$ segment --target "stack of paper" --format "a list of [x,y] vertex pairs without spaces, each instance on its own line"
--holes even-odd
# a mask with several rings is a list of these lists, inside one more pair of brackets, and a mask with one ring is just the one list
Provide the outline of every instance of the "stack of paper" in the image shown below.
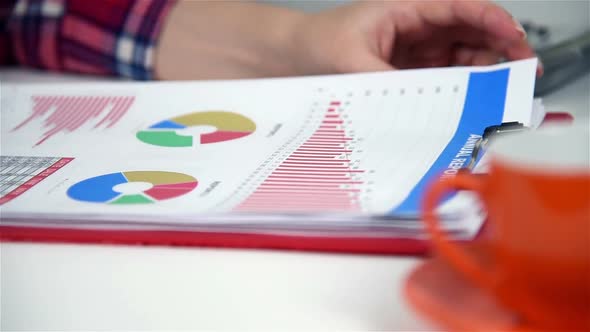
[[[1,226],[23,226],[98,229],[153,229],[340,236],[397,237],[420,237],[423,233],[419,214],[420,200],[429,183],[441,175],[452,176],[469,162],[474,145],[487,126],[515,120],[527,126],[535,125],[539,118],[532,112],[536,59],[486,67],[461,67],[313,77],[226,81],[187,82],[40,84],[3,84],[1,99],[1,169],[0,196]],[[441,206],[445,228],[457,237],[472,237],[484,221],[469,193],[458,193]]]

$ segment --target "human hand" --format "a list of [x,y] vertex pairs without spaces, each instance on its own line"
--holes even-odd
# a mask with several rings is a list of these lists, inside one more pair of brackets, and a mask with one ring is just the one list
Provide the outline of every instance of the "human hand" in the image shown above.
[[[355,72],[457,65],[487,65],[497,63],[500,59],[516,60],[534,57],[535,53],[527,43],[525,31],[509,13],[499,6],[487,1],[407,1],[361,2],[324,12],[307,18],[298,34],[298,43],[302,52],[296,57],[302,59],[299,71],[310,73]],[[536,73],[541,76],[543,69],[540,62]]]
[[[484,65],[496,63],[501,59],[515,60],[533,57],[534,53],[526,41],[524,29],[503,9],[489,1],[406,1],[360,2],[315,14],[306,14],[282,8],[247,2],[224,2],[180,1],[172,11],[163,30],[156,54],[156,76],[165,79],[182,79],[237,78],[325,74],[457,65]],[[540,65],[538,74],[543,73]]]

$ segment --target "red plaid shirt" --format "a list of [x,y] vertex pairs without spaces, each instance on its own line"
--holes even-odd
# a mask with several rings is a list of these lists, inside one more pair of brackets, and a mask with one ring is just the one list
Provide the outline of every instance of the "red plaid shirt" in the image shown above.
[[89,74],[110,75],[117,75],[144,80],[153,79],[153,57],[154,49],[163,22],[173,4],[172,0],[8,0],[2,0],[0,7],[0,64],[13,63],[56,71],[70,71]]

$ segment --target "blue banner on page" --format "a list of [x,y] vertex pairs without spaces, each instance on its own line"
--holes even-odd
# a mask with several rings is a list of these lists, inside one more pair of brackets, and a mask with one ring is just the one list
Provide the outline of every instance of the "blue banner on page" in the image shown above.
[[474,145],[487,127],[501,124],[503,118],[509,73],[509,68],[486,72],[478,72],[470,73],[465,101],[462,115],[455,133],[448,144],[431,167],[412,190],[402,203],[390,211],[390,215],[397,215],[416,214],[419,210],[422,197],[429,183],[437,176],[453,176],[458,170],[469,162]]

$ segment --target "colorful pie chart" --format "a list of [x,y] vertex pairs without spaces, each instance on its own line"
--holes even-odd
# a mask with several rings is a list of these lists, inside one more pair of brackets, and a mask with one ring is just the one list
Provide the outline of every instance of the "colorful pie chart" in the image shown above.
[[[191,176],[182,173],[158,171],[128,171],[102,175],[86,179],[73,185],[68,189],[67,194],[71,199],[87,202],[113,204],[148,204],[180,196],[189,192],[197,187],[198,181]],[[133,182],[144,182],[152,184],[150,188],[139,193],[129,194],[125,194],[112,189],[118,185]]]
[[[176,117],[156,123],[145,130],[139,131],[136,135],[138,139],[146,143],[159,146],[172,147],[188,147],[198,144],[209,144],[232,140],[247,136],[253,133],[256,128],[256,124],[248,118],[240,114],[231,112],[221,111],[210,111],[208,112],[196,112]],[[215,132],[200,134],[199,142],[194,142],[194,137],[190,135],[182,135],[178,133],[178,130],[197,126],[212,126],[216,128]]]

